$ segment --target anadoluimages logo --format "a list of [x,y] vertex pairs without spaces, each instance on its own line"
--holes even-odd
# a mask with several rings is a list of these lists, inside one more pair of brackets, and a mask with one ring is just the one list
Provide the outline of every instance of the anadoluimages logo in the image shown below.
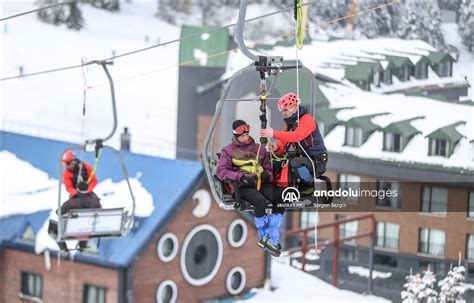
[[284,203],[294,203],[299,202],[300,197],[300,193],[298,189],[294,187],[288,187],[283,191],[282,195],[282,199]]

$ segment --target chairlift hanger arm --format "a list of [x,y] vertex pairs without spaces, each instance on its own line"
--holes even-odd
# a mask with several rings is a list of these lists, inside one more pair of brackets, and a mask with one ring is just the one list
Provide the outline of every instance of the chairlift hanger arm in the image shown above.
[[[115,95],[114,84],[113,80],[109,71],[107,68],[107,65],[113,65],[113,61],[100,60],[95,60],[88,63],[93,63],[101,65],[105,72],[109,81],[110,85],[112,103],[113,115],[113,126],[111,131],[109,135],[106,137],[102,139],[88,140],[86,140],[86,145],[89,144],[95,144],[101,146],[98,148],[102,147],[102,143],[110,139],[115,134],[117,127],[117,112]],[[97,146],[96,148],[96,153],[97,151]]]

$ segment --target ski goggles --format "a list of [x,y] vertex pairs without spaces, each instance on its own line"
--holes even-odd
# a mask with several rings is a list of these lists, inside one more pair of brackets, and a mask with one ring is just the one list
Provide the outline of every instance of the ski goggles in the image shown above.
[[237,135],[241,135],[245,133],[249,133],[250,127],[248,124],[243,124],[245,125],[242,125],[238,127],[234,130],[233,129],[233,134]]

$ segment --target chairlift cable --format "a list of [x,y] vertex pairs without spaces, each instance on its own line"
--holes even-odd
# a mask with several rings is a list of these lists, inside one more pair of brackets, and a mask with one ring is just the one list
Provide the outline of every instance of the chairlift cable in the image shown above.
[[[322,23],[304,27],[306,30],[311,28],[316,29],[324,25],[328,25],[334,23],[357,16],[360,16],[373,11],[396,4],[400,3],[400,0],[394,0],[394,1],[380,5],[364,10],[360,10],[359,12],[351,14],[330,20],[321,22]],[[231,27],[236,25],[236,23],[228,25],[191,35],[178,39],[173,40],[128,53],[109,58],[112,59],[121,57],[154,48],[174,43],[197,36],[215,31],[221,29]],[[21,76],[13,76],[2,78],[0,78],[0,81],[4,81],[51,73],[78,68],[79,68],[83,65],[75,65],[71,66],[36,72],[28,74],[24,74]],[[139,74],[116,80],[115,82],[131,79],[138,77],[144,76],[148,74],[176,67],[185,66],[200,61],[197,59],[195,60],[191,60],[175,65],[166,66],[155,70]],[[259,19],[274,15],[293,8],[293,5],[291,7],[278,11],[246,20],[244,22],[250,22]],[[206,58],[211,58],[223,55],[230,52],[238,50],[240,48],[236,48],[213,54]],[[276,37],[261,41],[260,42],[265,42],[288,36],[293,35],[293,31]],[[107,83],[101,83],[97,85],[90,87],[91,89],[97,86],[105,85]],[[315,2],[302,4],[302,6],[313,4]],[[88,62],[87,64],[93,64],[93,62]]]
[[[395,0],[391,2],[364,10],[359,11],[359,12],[341,17],[326,21],[324,21],[319,24],[309,26],[305,26],[305,30],[312,29],[316,29],[322,27],[323,25],[327,25],[356,16],[360,16],[373,11],[379,9],[393,5],[398,4],[400,0]],[[173,68],[188,66],[192,64],[200,61],[202,59],[193,59],[178,64],[174,64],[166,66],[163,66],[153,70],[129,76],[119,79],[115,80],[116,83],[119,82],[136,78],[145,76],[154,73],[162,71]],[[276,40],[282,38],[290,36],[295,35],[294,31],[288,32],[281,35],[265,39],[260,40],[254,43],[249,44],[249,47],[254,47],[259,44]],[[239,50],[239,47],[227,50],[208,55],[207,59],[218,57],[226,54],[235,51]],[[108,84],[105,82],[91,86],[91,89]],[[308,4],[302,4],[303,6]],[[1,81],[5,79],[0,79]]]
[[[226,25],[222,26],[210,29],[211,30],[204,31],[168,41],[147,47],[121,54],[102,60],[103,61],[107,61],[131,55],[159,47],[189,39],[200,36],[203,34],[210,33],[223,29],[229,28],[237,25],[237,23],[233,23]],[[14,76],[2,78],[1,77],[0,81],[3,81],[39,75],[57,72],[71,69],[80,68],[82,64],[80,65],[76,65],[65,67],[47,70],[26,74],[19,76]],[[245,20],[244,23],[250,22],[268,17],[273,15],[280,14],[293,8],[293,6],[289,6],[289,7],[276,11],[269,13]],[[305,4],[306,5],[314,4],[316,2]],[[94,63],[92,62],[88,62],[87,65]],[[0,19],[1,22],[5,19]]]

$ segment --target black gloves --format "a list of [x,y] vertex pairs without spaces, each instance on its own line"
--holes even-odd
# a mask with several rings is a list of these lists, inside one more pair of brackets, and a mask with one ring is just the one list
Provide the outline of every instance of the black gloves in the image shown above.
[[243,186],[251,188],[256,186],[255,180],[253,176],[249,176],[243,175],[240,180],[241,181]]

